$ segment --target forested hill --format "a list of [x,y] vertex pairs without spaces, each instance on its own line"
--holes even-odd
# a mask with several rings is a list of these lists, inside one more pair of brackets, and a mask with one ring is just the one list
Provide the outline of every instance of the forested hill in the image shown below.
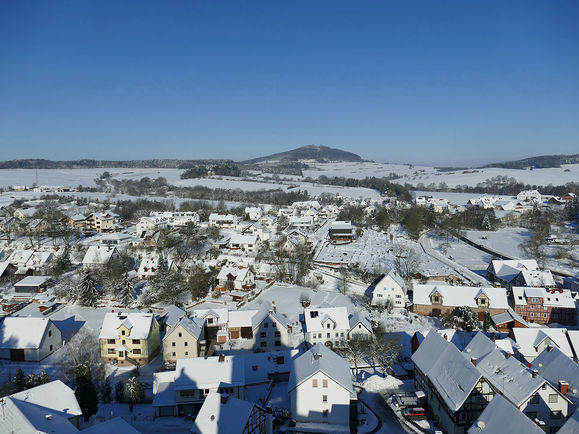
[[572,154],[570,155],[549,155],[532,157],[519,160],[495,163],[489,164],[481,167],[484,168],[497,167],[501,168],[514,169],[539,168],[557,168],[564,164],[579,164],[579,154]]
[[355,162],[361,162],[364,160],[358,155],[350,152],[321,145],[307,145],[299,148],[284,152],[277,153],[266,156],[244,161],[240,163],[252,164],[272,162],[279,162],[283,163],[290,162],[294,162],[302,160],[315,160],[321,162],[332,162],[336,161]]

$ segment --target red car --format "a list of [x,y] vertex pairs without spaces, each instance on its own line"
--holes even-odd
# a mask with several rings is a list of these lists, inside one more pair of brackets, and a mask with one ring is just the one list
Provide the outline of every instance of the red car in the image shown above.
[[414,408],[410,408],[403,410],[402,414],[406,417],[409,418],[423,417],[427,416],[424,408],[416,407]]

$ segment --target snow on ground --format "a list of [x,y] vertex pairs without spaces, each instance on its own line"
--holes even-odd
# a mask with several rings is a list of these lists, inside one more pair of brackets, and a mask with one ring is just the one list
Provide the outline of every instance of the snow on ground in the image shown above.
[[520,246],[521,244],[526,242],[533,234],[528,229],[517,227],[506,227],[496,231],[478,231],[472,230],[466,231],[466,237],[475,242],[494,251],[511,257],[520,258],[526,257]]
[[[485,195],[474,193],[466,193],[444,192],[440,192],[420,191],[418,190],[414,192],[417,197],[422,196],[426,196],[431,197],[434,199],[447,199],[452,205],[461,206],[465,206],[470,199],[477,199]],[[509,196],[493,195],[491,196],[496,197],[501,200],[512,201],[516,201],[516,196]]]
[[435,250],[448,257],[452,257],[452,260],[466,267],[471,270],[479,273],[487,268],[493,256],[452,237],[439,237],[429,236],[430,239]]
[[322,175],[330,177],[336,176],[362,179],[369,176],[384,177],[394,174],[402,177],[393,181],[401,184],[408,183],[415,186],[420,183],[427,185],[431,183],[439,184],[444,181],[450,188],[459,185],[465,185],[474,186],[481,182],[499,175],[511,177],[522,183],[533,185],[560,185],[570,182],[575,182],[579,177],[579,164],[569,165],[564,165],[560,168],[551,168],[528,170],[507,169],[499,168],[472,169],[443,172],[437,170],[433,167],[396,164],[364,162],[362,163],[342,162],[340,163],[308,163],[312,168],[303,171],[304,175],[315,179]]

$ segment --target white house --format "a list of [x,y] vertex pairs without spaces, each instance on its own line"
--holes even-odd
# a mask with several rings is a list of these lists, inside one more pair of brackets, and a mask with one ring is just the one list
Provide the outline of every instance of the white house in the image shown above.
[[5,359],[15,361],[39,361],[45,358],[62,346],[62,333],[50,318],[24,317],[7,317],[0,325],[0,359]]
[[541,194],[536,190],[525,190],[518,193],[517,198],[518,201],[531,201],[541,202],[542,198]]
[[245,234],[233,233],[229,241],[229,246],[230,250],[242,250],[249,253],[255,252],[259,242],[259,238],[257,234]]
[[227,290],[244,290],[255,288],[255,274],[251,268],[247,267],[230,265],[225,265],[220,271],[216,278],[216,290],[224,292]]
[[141,238],[145,236],[146,233],[150,233],[158,231],[167,227],[167,222],[166,218],[159,216],[144,216],[139,219],[136,225],[136,229],[137,237]]
[[350,402],[356,400],[356,394],[353,388],[349,364],[343,359],[321,343],[317,343],[308,351],[296,358],[290,376],[288,387],[292,417],[299,422],[325,423],[335,425],[348,426],[350,419]]
[[95,246],[89,246],[82,261],[83,266],[88,267],[95,267],[107,265],[111,260],[119,257],[120,255],[118,251],[115,247],[106,247],[97,245]]
[[[151,277],[155,275],[159,267],[159,256],[151,254],[143,258],[139,266],[137,273],[138,277],[142,279]],[[172,261],[164,258],[165,264],[169,270],[171,269]]]
[[[306,329],[306,341],[312,345],[320,343],[330,347],[342,347],[350,337],[350,331],[355,331],[367,337],[371,337],[372,333],[371,326],[369,331],[367,320],[353,316],[351,317],[358,320],[351,325],[350,318],[346,307],[309,307],[304,310],[304,317]],[[363,323],[363,327],[357,328],[358,325],[362,325],[361,320]]]
[[382,276],[378,283],[375,286],[372,292],[372,298],[371,305],[384,305],[389,299],[391,302],[393,307],[401,308],[405,307],[407,298],[406,293],[406,286],[404,281],[398,273],[393,268],[389,272]]
[[246,207],[245,209],[245,213],[251,221],[257,221],[262,217],[263,213],[262,209],[259,207]]
[[209,226],[216,226],[222,228],[233,228],[237,225],[238,221],[238,217],[232,214],[228,214],[212,213],[209,217]]
[[314,220],[312,216],[290,216],[289,219],[289,226],[304,229],[311,230],[314,226]]
[[574,356],[567,334],[567,329],[563,328],[533,327],[527,328],[513,328],[511,331],[512,337],[516,343],[516,349],[520,356],[528,362],[531,362],[545,350],[551,347],[558,349],[569,358],[573,358]]

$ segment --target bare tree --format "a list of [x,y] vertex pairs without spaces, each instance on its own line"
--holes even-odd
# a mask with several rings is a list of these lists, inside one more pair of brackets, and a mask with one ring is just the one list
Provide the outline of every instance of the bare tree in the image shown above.
[[395,257],[395,267],[397,271],[403,278],[407,279],[413,276],[418,270],[421,262],[420,257],[413,247],[400,243],[396,243],[393,247],[393,253]]
[[370,347],[370,352],[373,362],[381,368],[384,378],[391,366],[400,358],[401,346],[397,339],[390,338],[385,332],[381,324],[376,330],[375,333],[376,338]]
[[346,346],[340,351],[342,354],[349,362],[354,364],[355,374],[357,378],[358,375],[359,365],[369,356],[370,338],[360,334],[355,334],[350,337],[350,339],[346,342]]

